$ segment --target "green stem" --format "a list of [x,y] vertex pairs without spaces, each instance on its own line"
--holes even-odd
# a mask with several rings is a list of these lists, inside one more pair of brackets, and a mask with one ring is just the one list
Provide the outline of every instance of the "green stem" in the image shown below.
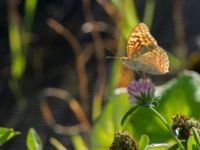
[[145,7],[144,16],[143,22],[146,23],[149,27],[150,28],[151,28],[154,15],[155,7],[155,2],[156,4],[155,0],[147,0],[146,3]]
[[128,110],[128,111],[123,117],[121,121],[121,124],[124,130],[125,126],[125,125],[127,121],[137,109],[139,105],[137,105],[135,106]]
[[171,129],[171,127],[167,121],[163,118],[163,116],[152,107],[149,107],[151,111],[155,114],[156,114],[156,116],[160,118],[160,119],[165,125],[170,132],[170,133],[176,141],[179,146],[182,150],[185,150],[185,148],[181,142],[177,137],[176,135],[175,137],[175,135]]

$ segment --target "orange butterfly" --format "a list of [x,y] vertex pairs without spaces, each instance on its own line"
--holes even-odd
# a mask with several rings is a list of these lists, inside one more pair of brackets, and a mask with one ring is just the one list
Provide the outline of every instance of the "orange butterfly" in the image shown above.
[[140,23],[135,27],[132,30],[128,38],[127,49],[127,57],[121,57],[121,62],[129,68],[138,71],[146,72],[150,74],[164,74],[168,72],[169,64],[168,56],[167,55],[165,51],[160,47],[158,45],[156,41],[152,36],[150,33],[148,28],[144,23]]

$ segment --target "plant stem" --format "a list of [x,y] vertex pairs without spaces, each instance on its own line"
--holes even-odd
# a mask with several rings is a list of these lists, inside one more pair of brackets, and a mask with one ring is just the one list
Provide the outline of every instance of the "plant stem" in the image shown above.
[[179,146],[182,150],[185,150],[185,148],[181,142],[177,137],[177,135],[176,137],[171,129],[171,126],[169,124],[160,113],[156,111],[153,107],[149,107],[151,111],[155,114],[156,114],[156,116],[160,118],[160,119],[165,125],[170,132],[170,133],[174,138]]
[[123,117],[121,121],[121,124],[124,129],[126,123],[130,116],[132,116],[133,113],[137,110],[138,106],[137,104],[136,106],[135,106],[128,110],[128,111]]

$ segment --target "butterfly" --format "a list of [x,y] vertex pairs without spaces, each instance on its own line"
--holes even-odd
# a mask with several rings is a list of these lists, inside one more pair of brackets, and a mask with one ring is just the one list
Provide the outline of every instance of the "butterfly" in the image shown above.
[[150,33],[148,27],[144,23],[140,23],[133,28],[128,38],[127,47],[127,57],[121,57],[120,59],[122,63],[123,64],[129,68],[134,70],[136,71],[140,71],[145,72],[151,74],[164,74],[168,72],[169,64],[168,56],[167,55],[165,51],[158,45],[156,40],[154,38]]

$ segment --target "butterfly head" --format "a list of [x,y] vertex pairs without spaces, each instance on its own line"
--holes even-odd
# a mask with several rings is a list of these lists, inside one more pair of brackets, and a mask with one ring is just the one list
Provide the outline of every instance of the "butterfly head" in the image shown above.
[[133,59],[128,57],[121,57],[120,59],[122,64],[126,66],[128,68],[132,70],[139,71],[143,71],[143,69],[140,69],[140,65],[141,64],[137,63],[138,62]]
[[120,60],[122,64],[127,65],[128,59],[127,57],[121,57]]

